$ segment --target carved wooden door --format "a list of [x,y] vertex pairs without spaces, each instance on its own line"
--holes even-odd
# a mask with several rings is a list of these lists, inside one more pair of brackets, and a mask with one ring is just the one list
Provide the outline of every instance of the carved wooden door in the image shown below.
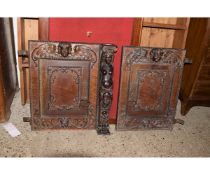
[[47,42],[29,41],[30,63],[30,94],[31,114],[32,118],[30,119],[32,130],[49,129],[57,129],[61,128],[68,129],[91,129],[96,128],[96,119],[98,111],[98,93],[100,83],[99,79],[100,53],[103,46],[98,44],[89,44],[73,43],[61,42],[63,43],[55,42]]
[[178,97],[183,66],[183,62],[185,54],[185,50],[179,49],[153,48],[138,47],[124,47],[123,50],[121,70],[121,78],[119,100],[118,107],[117,130],[127,130],[150,129],[171,129],[172,125],[175,121],[174,117],[175,117],[176,108]]

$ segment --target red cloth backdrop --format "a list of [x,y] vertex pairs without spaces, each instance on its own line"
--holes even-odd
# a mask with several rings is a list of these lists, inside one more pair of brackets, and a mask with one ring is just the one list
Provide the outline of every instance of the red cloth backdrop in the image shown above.
[[[110,113],[110,119],[116,119],[117,109],[118,96],[119,82],[120,67],[121,59],[121,50],[123,45],[130,45],[132,32],[133,22],[134,18],[50,18],[49,23],[49,39],[52,41],[65,41],[76,42],[99,43],[112,43],[118,46],[118,50],[115,57],[114,64],[114,78],[113,97],[113,101]],[[92,32],[92,35],[89,37],[87,37],[87,32]]]

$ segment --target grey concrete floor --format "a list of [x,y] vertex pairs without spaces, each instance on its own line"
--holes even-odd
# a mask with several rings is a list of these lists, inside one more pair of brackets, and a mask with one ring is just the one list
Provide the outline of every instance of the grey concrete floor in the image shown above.
[[31,131],[29,123],[24,123],[21,118],[30,116],[30,110],[29,105],[22,106],[20,102],[20,93],[17,93],[15,97],[11,108],[12,112],[9,122],[14,124],[22,134],[17,137],[13,138],[6,132],[0,123],[0,156],[3,157],[210,157],[210,108],[204,107],[193,107],[186,116],[181,116],[180,111],[180,101],[178,104],[176,118],[180,118],[184,120],[186,124],[182,125],[176,124],[172,131],[164,130],[140,131],[115,131],[115,126],[112,124],[110,129],[112,134],[109,136],[98,136],[95,130],[68,130],[46,131]]

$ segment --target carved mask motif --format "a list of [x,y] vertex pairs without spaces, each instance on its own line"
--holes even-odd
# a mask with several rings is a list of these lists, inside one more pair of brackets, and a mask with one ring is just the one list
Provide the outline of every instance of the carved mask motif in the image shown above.
[[58,53],[62,55],[64,57],[66,57],[71,53],[72,49],[71,45],[66,43],[59,43],[58,48]]
[[109,92],[105,92],[103,95],[103,103],[104,107],[106,107],[110,105],[112,100],[112,96]]
[[157,62],[161,60],[164,56],[164,51],[162,49],[158,49],[154,48],[156,49],[152,49],[150,53],[150,56],[153,61]]

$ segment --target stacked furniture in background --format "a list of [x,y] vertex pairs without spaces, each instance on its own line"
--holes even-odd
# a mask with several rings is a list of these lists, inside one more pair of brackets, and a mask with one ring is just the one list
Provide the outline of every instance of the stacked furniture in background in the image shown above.
[[181,106],[181,111],[182,115],[186,115],[190,108],[194,106],[210,106],[210,18],[191,18],[190,23],[189,30],[186,43],[186,57],[192,59],[192,64],[186,64],[184,68],[180,94]]

